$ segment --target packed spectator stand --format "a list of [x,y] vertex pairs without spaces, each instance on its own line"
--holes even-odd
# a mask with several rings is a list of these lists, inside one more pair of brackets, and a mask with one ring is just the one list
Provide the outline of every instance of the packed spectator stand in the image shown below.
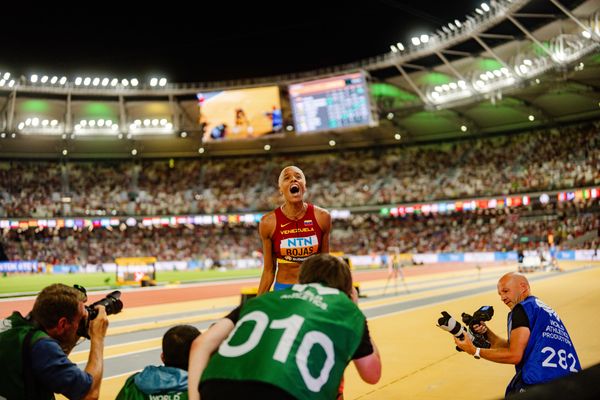
[[[563,248],[569,248],[572,239],[599,228],[598,198],[585,201],[526,206],[521,208],[404,216],[398,218],[365,212],[360,208],[415,202],[570,189],[600,185],[600,123],[589,124],[451,142],[412,145],[293,156],[280,155],[228,158],[201,157],[194,159],[83,161],[0,161],[0,218],[42,218],[76,216],[143,216],[245,212],[265,212],[279,205],[277,176],[283,166],[293,164],[303,169],[307,178],[309,201],[326,208],[353,209],[352,218],[334,220],[331,249],[353,254],[379,253],[394,245],[405,252],[502,251],[524,244],[541,242],[551,232]],[[224,259],[256,256],[261,249],[256,224],[146,227],[122,225],[113,229],[67,229],[63,228],[5,229],[2,237],[10,260],[36,260],[56,264],[93,264],[113,261],[115,257],[154,255],[160,260]],[[592,248],[597,245],[595,240],[576,243],[578,248]]]

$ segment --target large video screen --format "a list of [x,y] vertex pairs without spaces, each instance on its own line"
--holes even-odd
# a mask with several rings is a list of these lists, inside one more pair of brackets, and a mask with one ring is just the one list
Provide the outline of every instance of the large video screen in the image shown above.
[[371,111],[365,76],[360,72],[294,84],[289,86],[290,101],[292,106],[295,128],[297,133],[306,133],[369,125],[373,125],[373,119]]
[[200,112],[200,123],[204,125],[203,141],[210,141],[228,139],[245,139],[258,137],[269,133],[282,132],[283,124],[279,91],[277,86],[199,93],[197,95]]

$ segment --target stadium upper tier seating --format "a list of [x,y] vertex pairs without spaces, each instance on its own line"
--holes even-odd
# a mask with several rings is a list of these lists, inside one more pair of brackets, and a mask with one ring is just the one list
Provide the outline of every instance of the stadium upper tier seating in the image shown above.
[[303,169],[307,179],[309,201],[326,208],[335,208],[508,194],[596,185],[600,184],[600,122],[591,124],[445,143],[350,151],[338,151],[313,155],[236,157],[162,160],[60,161],[0,161],[0,217],[37,217],[115,215],[160,215],[262,211],[271,209],[281,202],[277,188],[277,176],[284,165],[294,164]]

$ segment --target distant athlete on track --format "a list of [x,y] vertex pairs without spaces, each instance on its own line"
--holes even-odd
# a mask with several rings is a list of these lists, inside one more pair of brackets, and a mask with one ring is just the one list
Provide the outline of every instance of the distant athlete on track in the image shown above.
[[275,281],[274,291],[287,288],[298,282],[300,264],[311,255],[329,252],[329,238],[331,227],[331,217],[328,211],[304,201],[304,196],[307,190],[305,176],[301,169],[295,166],[287,166],[281,171],[278,181],[279,190],[284,199],[284,204],[262,217],[259,226],[259,231],[262,242],[264,261],[264,266],[258,290],[259,295],[269,291]]

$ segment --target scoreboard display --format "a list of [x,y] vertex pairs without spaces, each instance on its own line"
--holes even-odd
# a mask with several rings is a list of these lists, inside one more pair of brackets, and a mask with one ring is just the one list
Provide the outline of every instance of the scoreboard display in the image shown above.
[[370,104],[365,75],[360,72],[299,83],[290,85],[288,90],[291,102],[296,132],[300,134],[313,132],[374,125],[374,121]]

